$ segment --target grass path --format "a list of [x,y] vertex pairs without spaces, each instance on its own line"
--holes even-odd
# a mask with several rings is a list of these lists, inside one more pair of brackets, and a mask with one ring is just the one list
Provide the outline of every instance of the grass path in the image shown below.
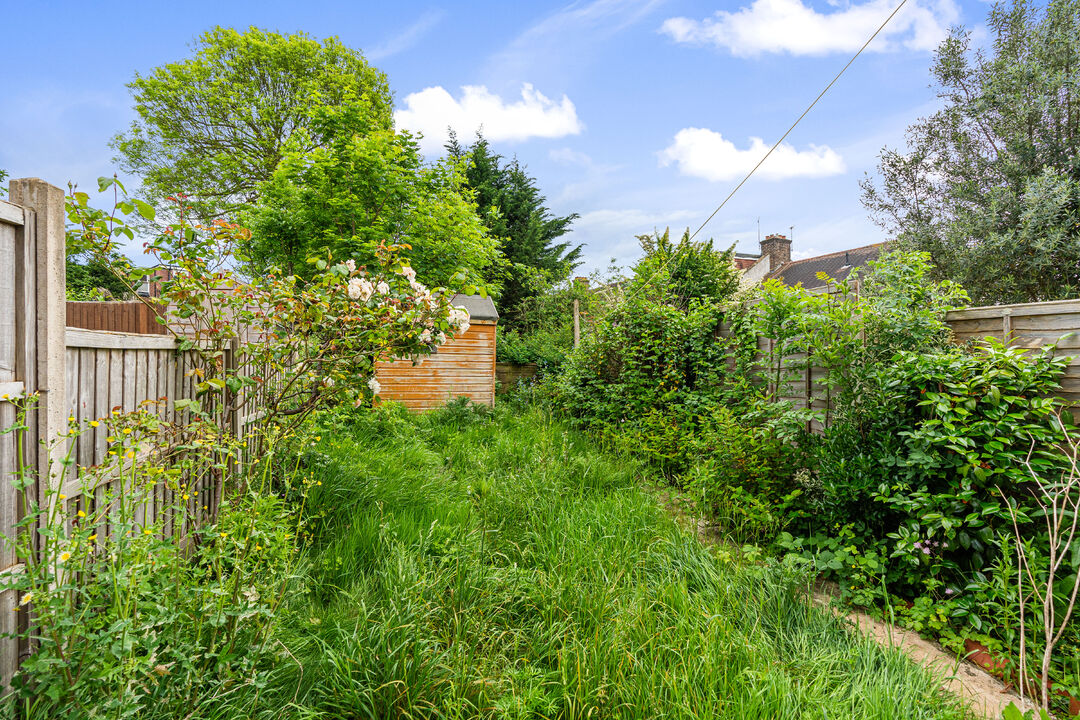
[[550,718],[970,718],[933,678],[894,649],[882,649],[806,599],[805,581],[779,567],[742,567],[719,560],[638,484],[638,468],[629,461],[602,454],[584,438],[534,412],[516,417],[502,411],[492,418],[467,409],[454,408],[417,418],[391,411],[328,422],[321,443],[306,460],[318,492],[309,500],[313,537],[307,570],[289,604],[283,652],[291,658],[260,696],[267,716],[325,717]]

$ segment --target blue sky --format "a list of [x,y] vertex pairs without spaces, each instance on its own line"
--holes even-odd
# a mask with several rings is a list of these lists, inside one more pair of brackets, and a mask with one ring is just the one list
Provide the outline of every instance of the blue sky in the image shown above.
[[[557,213],[580,213],[571,241],[586,244],[584,272],[605,267],[610,259],[627,266],[639,255],[634,235],[664,228],[696,228],[883,20],[899,0],[749,0],[702,2],[695,0],[597,0],[572,3],[282,2],[78,3],[44,1],[9,5],[4,12],[9,27],[23,29],[6,37],[7,66],[0,76],[0,166],[16,177],[37,176],[64,187],[71,180],[89,190],[98,176],[114,173],[108,139],[133,119],[126,83],[136,73],[187,56],[192,39],[215,24],[340,37],[387,73],[395,93],[398,125],[426,132],[425,149],[437,154],[448,120],[466,140],[480,124],[498,152],[524,161]],[[932,51],[950,25],[963,24],[980,36],[988,5],[978,0],[910,0],[894,21],[702,234],[741,251],[756,251],[758,218],[762,233],[794,231],[794,252],[800,257],[877,242],[886,236],[868,220],[860,203],[858,181],[874,169],[881,146],[902,144],[905,126],[936,108],[929,73]]]

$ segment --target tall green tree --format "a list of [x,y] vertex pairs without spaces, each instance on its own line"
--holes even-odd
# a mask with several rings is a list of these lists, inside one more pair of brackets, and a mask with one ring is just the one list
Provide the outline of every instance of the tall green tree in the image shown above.
[[863,180],[863,200],[875,221],[897,236],[900,246],[930,252],[941,274],[962,284],[976,303],[1040,301],[1080,296],[1080,6],[1080,0],[1051,0],[1044,8],[1028,0],[995,3],[987,21],[993,36],[992,53],[973,51],[970,33],[957,29],[939,46],[931,69],[944,107],[907,128],[907,150],[884,149],[880,158],[880,181]]
[[[498,243],[483,224],[459,163],[451,161],[426,164],[412,135],[383,126],[379,107],[360,97],[336,107],[321,107],[312,112],[312,129],[296,131],[271,179],[259,188],[259,201],[240,217],[253,231],[246,250],[253,272],[276,266],[303,275],[310,271],[305,260],[330,250],[337,260],[352,259],[361,264],[375,260],[375,250],[381,243],[410,245],[403,255],[409,258],[421,281],[430,286],[461,287],[484,284],[489,268],[498,260]],[[308,133],[325,139],[314,145]]]
[[316,149],[328,141],[314,123],[319,108],[340,107],[361,98],[370,111],[369,122],[383,130],[392,126],[392,97],[385,75],[370,65],[361,53],[332,38],[320,41],[302,33],[287,35],[251,28],[243,32],[218,26],[197,38],[192,57],[158,67],[147,75],[137,75],[130,85],[137,117],[129,130],[111,141],[122,169],[143,179],[142,195],[157,205],[168,196],[183,193],[201,219],[228,216],[256,198],[260,185],[270,180],[288,145],[292,152]]
[[471,146],[461,146],[453,134],[446,148],[451,159],[464,163],[468,185],[474,190],[479,212],[492,235],[500,239],[500,250],[503,261],[488,268],[487,279],[501,286],[499,305],[504,325],[513,327],[521,324],[522,303],[566,279],[580,263],[581,246],[559,241],[570,229],[578,215],[554,216],[546,206],[546,199],[524,166],[516,159],[506,161],[492,150],[488,141],[479,134]]

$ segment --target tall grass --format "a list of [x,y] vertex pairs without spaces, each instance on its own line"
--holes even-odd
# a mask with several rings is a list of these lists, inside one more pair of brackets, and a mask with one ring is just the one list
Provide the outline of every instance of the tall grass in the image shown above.
[[407,718],[956,718],[968,716],[934,679],[894,650],[884,650],[850,630],[843,621],[808,604],[804,578],[775,566],[742,567],[721,561],[673,521],[654,498],[639,487],[639,469],[632,461],[603,454],[585,439],[534,410],[518,416],[483,413],[458,406],[417,418],[391,408],[369,415],[325,417],[321,443],[305,458],[316,489],[308,499],[310,542],[304,577],[289,601],[281,641],[279,669],[244,712],[268,717]]

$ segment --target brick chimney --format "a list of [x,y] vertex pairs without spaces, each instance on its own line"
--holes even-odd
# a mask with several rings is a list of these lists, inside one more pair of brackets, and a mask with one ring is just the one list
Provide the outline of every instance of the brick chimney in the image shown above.
[[760,241],[760,251],[762,256],[770,255],[770,268],[774,271],[787,263],[791,261],[791,241],[785,235],[779,234],[773,234],[767,236],[764,240]]

